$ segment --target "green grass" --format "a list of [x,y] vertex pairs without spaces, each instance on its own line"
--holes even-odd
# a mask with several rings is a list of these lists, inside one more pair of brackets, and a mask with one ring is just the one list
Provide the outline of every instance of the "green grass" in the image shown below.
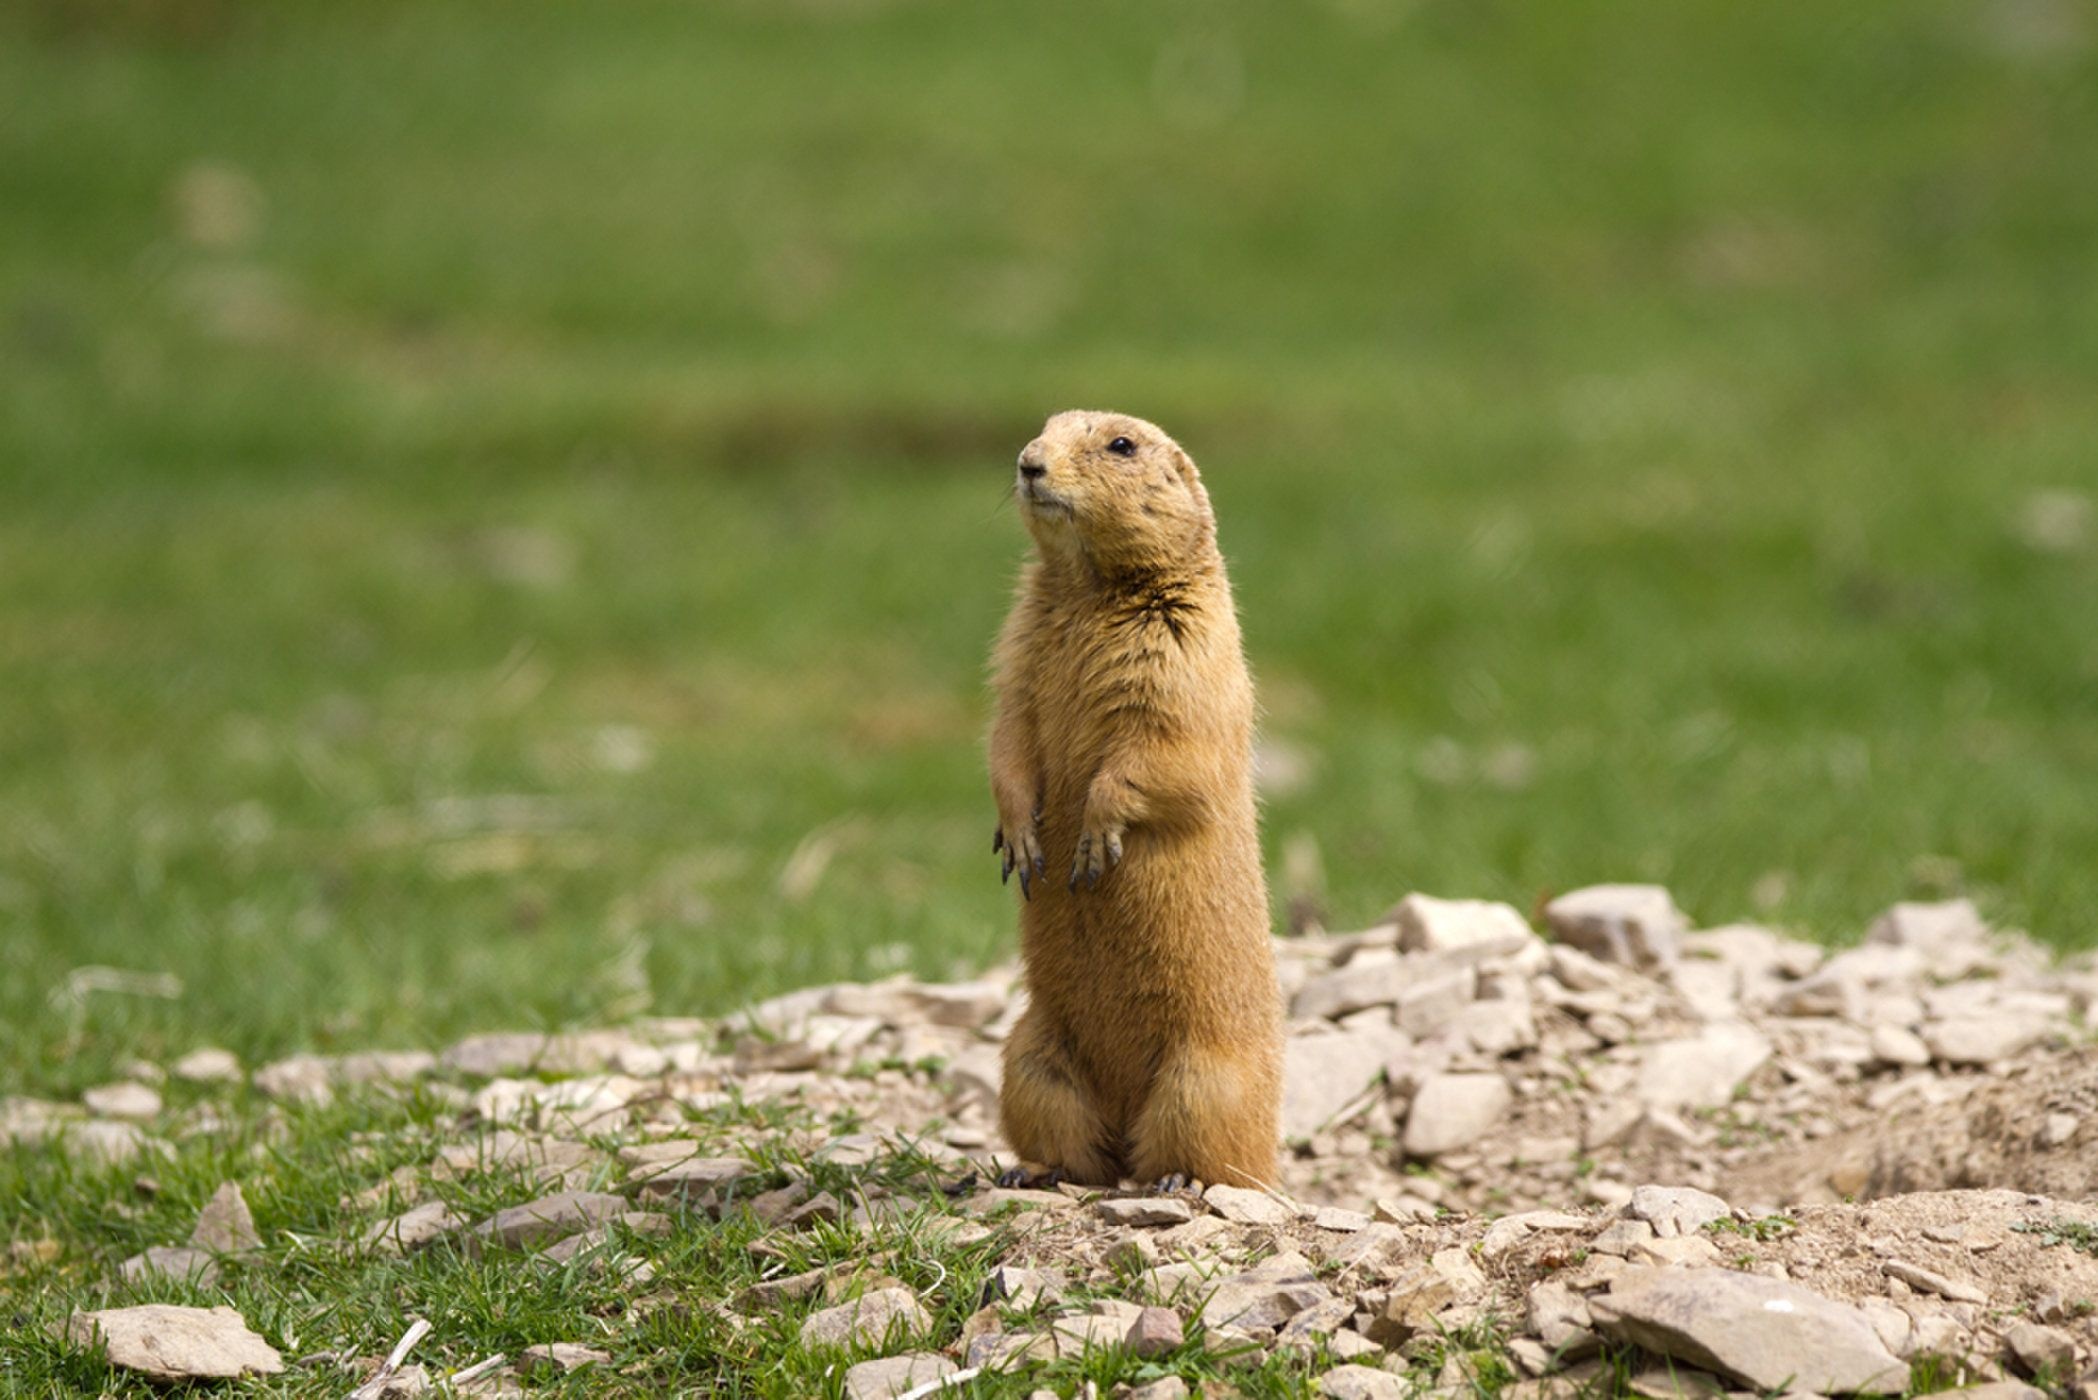
[[[1452,0],[1281,5],[619,4],[36,0],[0,11],[0,978],[0,1090],[59,1092],[208,1041],[245,1053],[439,1041],[467,1029],[701,1011],[817,979],[974,968],[1010,949],[980,769],[983,660],[1024,541],[1002,497],[1013,453],[1050,409],[1116,405],[1163,421],[1207,469],[1274,735],[1311,756],[1309,782],[1268,802],[1269,853],[1316,846],[1332,923],[1367,921],[1410,888],[1515,900],[1608,877],[1664,880],[1701,920],[1757,917],[1841,939],[1893,898],[1958,888],[2060,947],[2089,945],[2098,901],[2096,526],[2036,549],[2021,525],[2037,491],[2098,491],[2098,202],[2093,32],[2076,6],[1929,3],[1484,6]],[[77,967],[175,973],[176,998],[64,990]]]
[[[757,1306],[736,1299],[752,1283],[832,1266],[851,1295],[894,1277],[918,1294],[934,1321],[918,1347],[949,1347],[984,1300],[986,1276],[1021,1240],[1011,1217],[992,1218],[980,1238],[964,1229],[939,1187],[956,1172],[905,1151],[863,1168],[842,1168],[793,1150],[786,1135],[859,1126],[773,1105],[695,1113],[686,1130],[702,1142],[841,1195],[868,1189],[898,1209],[871,1237],[840,1223],[787,1232],[762,1226],[747,1212],[676,1211],[671,1234],[645,1239],[614,1231],[609,1245],[560,1266],[501,1249],[477,1255],[448,1240],[398,1259],[357,1247],[363,1229],[403,1209],[403,1198],[351,1201],[402,1168],[413,1168],[426,1194],[474,1221],[547,1192],[520,1169],[432,1180],[426,1164],[458,1135],[443,1101],[420,1094],[404,1100],[369,1097],[271,1120],[254,1101],[217,1102],[227,1127],[183,1142],[171,1155],[113,1169],[79,1169],[54,1152],[0,1152],[0,1197],[21,1203],[29,1239],[50,1241],[51,1257],[12,1266],[0,1255],[0,1305],[10,1324],[0,1348],[0,1394],[155,1394],[153,1388],[53,1335],[71,1312],[150,1302],[233,1307],[287,1359],[283,1376],[239,1387],[249,1393],[341,1397],[364,1371],[304,1357],[383,1357],[416,1316],[433,1325],[411,1358],[439,1378],[495,1354],[561,1340],[609,1351],[611,1365],[534,1389],[560,1395],[839,1396],[848,1364],[907,1346],[804,1351],[798,1340],[804,1318],[842,1295]],[[1102,1387],[1178,1374],[1193,1382],[1228,1376],[1249,1397],[1309,1397],[1325,1356],[1232,1357],[1211,1352],[1193,1315],[1182,1347],[1146,1360],[1115,1346],[976,1381],[958,1396],[1023,1396],[1044,1385],[1067,1394],[1088,1378]],[[224,1267],[218,1284],[117,1281],[117,1263],[146,1246],[183,1241],[204,1201],[224,1179],[241,1180],[264,1245]],[[604,1168],[578,1189],[617,1190],[621,1168],[609,1155],[622,1138],[603,1136]],[[1007,1330],[1046,1326],[1047,1318],[1007,1311]],[[643,1261],[654,1271],[643,1283],[622,1276]],[[1074,1283],[1067,1301],[1081,1306],[1093,1295]]]

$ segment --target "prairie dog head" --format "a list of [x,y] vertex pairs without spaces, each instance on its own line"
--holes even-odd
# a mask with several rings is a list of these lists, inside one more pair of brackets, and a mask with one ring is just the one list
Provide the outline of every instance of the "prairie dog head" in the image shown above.
[[1211,540],[1214,516],[1194,463],[1185,451],[1157,426],[1141,419],[1113,412],[1069,411],[1053,415],[1018,457],[1014,496],[1042,554],[1083,554],[1107,572],[1184,560]]

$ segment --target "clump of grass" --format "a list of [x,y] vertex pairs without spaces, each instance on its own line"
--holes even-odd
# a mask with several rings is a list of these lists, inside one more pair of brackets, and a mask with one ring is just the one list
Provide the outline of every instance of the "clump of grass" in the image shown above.
[[2098,1222],[2059,1218],[2049,1220],[2031,1220],[2015,1222],[2010,1228],[2015,1232],[2036,1236],[2039,1244],[2044,1247],[2067,1246],[2098,1257]]

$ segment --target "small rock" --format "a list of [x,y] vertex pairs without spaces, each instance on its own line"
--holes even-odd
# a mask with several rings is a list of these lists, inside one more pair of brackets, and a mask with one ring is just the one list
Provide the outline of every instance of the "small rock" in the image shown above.
[[944,1379],[958,1369],[954,1362],[934,1353],[918,1352],[860,1362],[846,1371],[845,1388],[846,1400],[892,1400],[920,1386]]
[[237,1056],[226,1050],[214,1047],[204,1047],[192,1051],[177,1060],[172,1067],[172,1076],[185,1082],[199,1084],[238,1082],[242,1074],[242,1066]]
[[1236,1328],[1250,1333],[1276,1329],[1298,1312],[1331,1298],[1333,1293],[1318,1282],[1307,1259],[1291,1252],[1274,1256],[1250,1270],[1218,1282],[1202,1305],[1201,1316],[1206,1328]]
[[1569,892],[1547,903],[1545,919],[1558,939],[1606,962],[1643,969],[1662,969],[1676,962],[1688,922],[1665,888],[1649,885],[1599,885]]
[[1171,1226],[1185,1224],[1194,1218],[1193,1210],[1185,1200],[1172,1196],[1107,1198],[1095,1203],[1096,1213],[1111,1223],[1131,1227]]
[[1528,1291],[1526,1325],[1551,1351],[1558,1352],[1571,1346],[1594,1342],[1588,1300],[1565,1284],[1554,1280],[1548,1280],[1535,1285]]
[[2063,1330],[2027,1320],[2016,1323],[2005,1332],[2005,1340],[2018,1360],[2032,1373],[2044,1371],[2056,1377],[2065,1377],[2072,1372],[2076,1359],[2076,1345],[2072,1337]]
[[474,1227],[474,1237],[489,1244],[528,1249],[588,1228],[627,1211],[627,1203],[622,1197],[602,1193],[563,1191],[500,1212]]
[[195,1308],[159,1304],[72,1314],[67,1325],[68,1339],[81,1346],[99,1346],[113,1366],[139,1372],[153,1380],[175,1382],[196,1379],[229,1379],[249,1375],[275,1375],[285,1370],[281,1355],[247,1325],[241,1315],[231,1307]]
[[140,1121],[154,1118],[162,1111],[163,1103],[161,1095],[149,1086],[133,1081],[123,1081],[90,1088],[82,1093],[82,1102],[96,1117]]
[[1319,1229],[1343,1233],[1353,1233],[1366,1229],[1373,1223],[1371,1217],[1360,1212],[1336,1206],[1326,1206],[1315,1209],[1312,1224]]
[[397,1217],[376,1223],[367,1230],[361,1239],[364,1246],[385,1254],[402,1255],[424,1247],[436,1240],[466,1227],[468,1222],[443,1201],[431,1201],[415,1207]]
[[1953,1279],[1909,1262],[1889,1259],[1883,1266],[1883,1271],[1888,1277],[1898,1279],[1916,1289],[1953,1301],[1980,1305],[1988,1303],[1989,1295],[1977,1286]]
[[197,1248],[221,1254],[236,1254],[260,1248],[262,1243],[250,1210],[237,1182],[227,1181],[219,1186],[203,1208],[192,1232],[190,1244]]
[[1373,1204],[1373,1221],[1392,1224],[1422,1223],[1434,1221],[1440,1214],[1440,1208],[1434,1203],[1412,1195],[1377,1199]]
[[1923,1028],[1922,1038],[1934,1057],[1950,1065],[1987,1065],[2016,1055],[2045,1039],[2047,1028],[2043,1022],[2003,1009],[1991,1015],[1963,1015],[1931,1022]]
[[805,1349],[870,1345],[887,1340],[893,1332],[911,1338],[929,1332],[933,1319],[909,1288],[892,1287],[871,1291],[859,1299],[817,1311],[808,1317],[800,1330],[800,1343]]
[[[1186,1382],[1177,1376],[1167,1376],[1120,1394],[1119,1400],[1188,1400],[1190,1393]],[[1037,1394],[1046,1394],[1055,1400],[1054,1392],[1037,1392]],[[1035,1400],[1035,1396],[1030,1396],[1028,1400]]]
[[1125,1335],[1124,1344],[1139,1358],[1151,1358],[1179,1348],[1184,1342],[1183,1321],[1175,1310],[1162,1307],[1144,1307],[1130,1324]]
[[760,1177],[759,1169],[748,1160],[736,1157],[686,1157],[666,1163],[645,1163],[632,1169],[627,1180],[638,1184],[638,1194],[646,1199],[658,1201],[677,1199],[710,1204],[723,1192],[747,1181],[754,1182]]
[[1730,1216],[1732,1208],[1718,1196],[1694,1188],[1645,1185],[1636,1188],[1623,1212],[1627,1219],[1648,1222],[1658,1237],[1694,1236],[1707,1225]]
[[1406,1381],[1400,1376],[1368,1366],[1352,1363],[1336,1367],[1319,1376],[1315,1383],[1318,1393],[1336,1400],[1406,1400],[1410,1393]]
[[1921,1067],[1929,1064],[1932,1057],[1930,1049],[1921,1038],[1906,1028],[1892,1024],[1883,1023],[1873,1026],[1870,1035],[1870,1049],[1875,1062],[1901,1067]]
[[2082,1122],[2077,1114],[2065,1112],[2052,1112],[2046,1115],[2037,1137],[2042,1146],[2052,1148],[2064,1146],[2074,1138]]
[[192,1247],[166,1247],[156,1246],[125,1260],[120,1266],[120,1274],[127,1282],[144,1283],[156,1277],[193,1283],[203,1287],[213,1286],[219,1278],[218,1264],[210,1252]]
[[1284,1138],[1293,1141],[1310,1137],[1354,1101],[1382,1074],[1387,1058],[1410,1043],[1404,1034],[1388,1024],[1349,1031],[1291,1036],[1285,1044],[1284,1091],[1281,1124]]
[[1399,949],[1408,952],[1441,952],[1484,944],[1507,945],[1511,951],[1521,949],[1535,938],[1526,920],[1512,907],[1504,903],[1467,899],[1447,900],[1416,893],[1403,898],[1388,919],[1397,925]]
[[1221,1184],[1206,1188],[1203,1198],[1212,1210],[1226,1220],[1246,1224],[1278,1225],[1287,1223],[1295,1218],[1295,1212],[1261,1191]]
[[329,1061],[313,1055],[297,1055],[268,1064],[255,1071],[251,1081],[257,1091],[274,1100],[323,1107],[332,1102],[335,1095]]
[[1053,1272],[1010,1265],[1003,1265],[993,1270],[986,1282],[985,1290],[988,1298],[1005,1300],[1014,1309],[1025,1311],[1033,1309],[1039,1302],[1061,1300],[1065,1286],[1062,1276]]
[[1655,1043],[1644,1048],[1635,1092],[1649,1109],[1675,1110],[1690,1107],[1721,1107],[1730,1101],[1740,1082],[1771,1058],[1772,1044],[1762,1033],[1746,1023],[1721,1021],[1708,1024],[1693,1038]]
[[593,1366],[610,1366],[611,1355],[604,1351],[575,1343],[557,1342],[527,1346],[519,1355],[519,1369],[527,1373],[542,1371],[565,1374]]
[[1703,1368],[1723,1372],[1759,1389],[1805,1388],[1828,1394],[1868,1391],[1898,1392],[1906,1386],[1908,1371],[1885,1347],[1863,1313],[1791,1284],[1751,1274],[1711,1268],[1626,1267],[1612,1280],[1609,1292],[1588,1300],[1596,1326],[1609,1336]]
[[1514,1096],[1506,1080],[1498,1074],[1445,1073],[1428,1076],[1416,1093],[1407,1118],[1402,1147],[1409,1156],[1427,1158],[1455,1151],[1472,1143],[1492,1128],[1508,1110]]

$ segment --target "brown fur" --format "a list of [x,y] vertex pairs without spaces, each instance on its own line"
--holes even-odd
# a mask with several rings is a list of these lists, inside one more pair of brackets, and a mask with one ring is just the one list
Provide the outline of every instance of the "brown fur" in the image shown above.
[[[995,651],[997,710],[989,742],[989,766],[1006,866],[1022,875],[1021,937],[1030,1003],[1006,1044],[1001,1123],[1007,1140],[1031,1170],[1110,1187],[1125,1176],[1150,1185],[1177,1176],[1249,1186],[1275,1181],[1282,1031],[1250,770],[1255,702],[1209,503],[1193,461],[1154,424],[1112,413],[1059,413],[1022,455],[1015,495],[1037,547]],[[1118,436],[1136,445],[1129,457],[1108,449]]]

